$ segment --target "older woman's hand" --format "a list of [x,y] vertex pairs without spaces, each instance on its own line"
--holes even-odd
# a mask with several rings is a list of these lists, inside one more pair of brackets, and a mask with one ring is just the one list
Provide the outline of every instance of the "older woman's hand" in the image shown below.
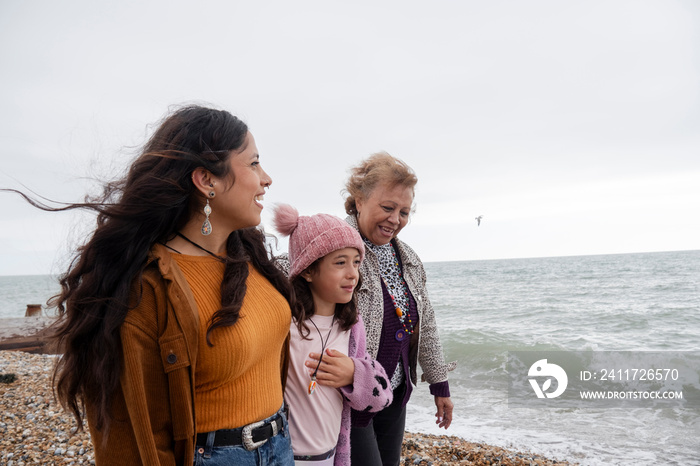
[[443,427],[446,429],[451,425],[453,413],[453,404],[450,397],[441,397],[435,396],[435,403],[437,408],[436,417],[436,424],[438,424],[438,427]]
[[310,374],[312,374],[318,365],[318,371],[316,376],[318,384],[336,388],[344,387],[353,383],[355,366],[354,362],[351,358],[339,351],[332,349],[327,349],[319,366],[319,353],[310,353],[309,358],[306,362],[306,367],[310,369]]

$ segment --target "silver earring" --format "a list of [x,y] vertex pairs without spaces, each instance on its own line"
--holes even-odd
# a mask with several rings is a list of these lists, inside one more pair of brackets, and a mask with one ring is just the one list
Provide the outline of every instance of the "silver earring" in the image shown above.
[[[209,199],[207,199],[203,210],[206,218],[201,228],[201,234],[207,236],[212,233],[212,226],[210,222],[209,217],[212,211],[211,207],[209,204]],[[213,191],[209,196],[213,197]]]

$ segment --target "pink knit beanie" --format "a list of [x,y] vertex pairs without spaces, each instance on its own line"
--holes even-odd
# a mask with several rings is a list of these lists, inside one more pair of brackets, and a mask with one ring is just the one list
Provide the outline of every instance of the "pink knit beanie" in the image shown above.
[[364,258],[365,249],[364,244],[359,233],[347,223],[336,216],[325,214],[318,214],[311,216],[299,216],[298,211],[290,205],[280,204],[274,208],[274,224],[276,229],[280,234],[290,237],[289,244],[290,280],[297,276],[318,259],[334,251],[348,247],[356,248],[360,254],[360,261]]

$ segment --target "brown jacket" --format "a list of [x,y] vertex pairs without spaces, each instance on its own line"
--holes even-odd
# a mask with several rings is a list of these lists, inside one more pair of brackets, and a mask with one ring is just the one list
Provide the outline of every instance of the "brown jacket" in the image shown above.
[[[195,301],[186,279],[166,248],[155,244],[141,282],[135,285],[132,294],[141,297],[139,305],[129,312],[120,330],[122,346],[122,368],[120,389],[115,393],[112,409],[113,420],[109,432],[99,431],[90,427],[97,465],[191,465],[194,459],[195,435],[195,413],[194,406],[195,372],[197,359],[199,318]],[[288,340],[281,358],[281,374],[283,383],[287,374]],[[87,405],[87,414],[89,426],[93,410]]]

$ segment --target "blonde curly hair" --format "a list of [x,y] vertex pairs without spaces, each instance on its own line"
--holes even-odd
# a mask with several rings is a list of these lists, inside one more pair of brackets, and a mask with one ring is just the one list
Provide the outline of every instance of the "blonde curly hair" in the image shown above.
[[347,181],[344,191],[347,195],[345,199],[345,210],[348,215],[357,215],[356,199],[366,200],[377,186],[384,185],[392,188],[398,185],[410,188],[413,194],[417,179],[414,171],[403,161],[390,155],[386,152],[380,152],[372,155],[350,170],[350,176]]

